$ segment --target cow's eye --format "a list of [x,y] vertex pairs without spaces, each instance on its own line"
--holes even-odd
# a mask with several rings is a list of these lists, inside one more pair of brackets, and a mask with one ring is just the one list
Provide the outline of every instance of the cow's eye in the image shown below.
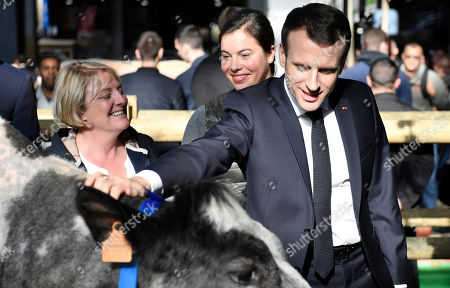
[[244,284],[246,285],[259,282],[260,276],[255,267],[251,266],[246,266],[248,267],[242,267],[243,269],[236,271],[231,271],[230,274],[231,279],[236,283],[240,284]]

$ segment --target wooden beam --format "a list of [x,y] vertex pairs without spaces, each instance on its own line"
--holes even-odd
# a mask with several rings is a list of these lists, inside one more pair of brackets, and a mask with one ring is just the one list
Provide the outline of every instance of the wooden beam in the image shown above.
[[407,255],[408,259],[412,260],[417,259],[450,259],[450,238],[446,237],[439,238],[425,237],[407,237]]
[[407,143],[415,141],[420,144],[427,143],[450,143],[450,111],[416,111],[412,112],[380,112],[387,133],[388,139],[390,143]]
[[389,4],[388,0],[382,0],[382,4],[381,6],[382,12],[381,27],[380,27],[388,36],[389,34]]
[[157,142],[181,142],[186,126],[194,111],[190,110],[138,110],[138,119],[132,119],[131,124],[138,132],[149,135]]
[[347,10],[346,12],[350,27],[352,37],[349,50],[347,57],[346,63],[347,67],[352,67],[355,63],[355,45],[354,40],[355,42],[354,31],[354,25],[353,4],[353,0],[349,0],[348,2],[347,0]]
[[135,95],[126,95],[127,99],[128,99],[127,110],[127,115],[129,119],[135,119],[137,118],[138,108],[137,96]]
[[402,216],[402,220],[403,226],[409,226],[411,227],[420,226],[449,227],[450,227],[450,208],[438,208],[436,209],[405,209],[401,210]]
[[[429,111],[423,112],[416,111],[412,112],[380,112],[388,137],[390,143],[407,143],[411,142],[424,143],[450,143],[450,111]],[[184,129],[194,111],[182,110],[140,110],[137,115],[138,119],[133,119],[130,124],[142,133],[152,136],[155,140],[160,142],[169,141],[180,142],[184,133]],[[53,123],[51,110],[38,110],[38,118],[42,127],[49,127],[41,120],[50,120],[49,123]]]

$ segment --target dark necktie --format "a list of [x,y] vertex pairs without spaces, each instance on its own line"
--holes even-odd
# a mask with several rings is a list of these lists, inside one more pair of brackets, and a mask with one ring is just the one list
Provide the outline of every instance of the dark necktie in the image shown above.
[[[313,161],[313,184],[315,223],[317,229],[323,225],[319,226],[319,222],[330,223],[331,217],[331,168],[329,151],[327,137],[321,107],[315,111],[305,113],[312,120],[312,127],[311,138]],[[314,240],[314,269],[322,278],[326,278],[330,272],[334,265],[333,254],[332,231],[330,226],[325,229],[319,228],[322,231],[317,231],[318,235]],[[328,222],[323,220],[329,218]]]

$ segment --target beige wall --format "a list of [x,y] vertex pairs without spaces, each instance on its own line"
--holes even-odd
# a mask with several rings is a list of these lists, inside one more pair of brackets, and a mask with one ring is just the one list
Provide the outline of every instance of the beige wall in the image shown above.
[[[99,62],[109,66],[113,68],[117,71],[120,76],[129,73],[135,72],[140,66],[141,62],[138,60],[126,60],[128,61],[120,60],[113,60],[107,59],[94,58],[90,59],[80,60],[86,63],[86,61]],[[168,60],[166,61],[161,61],[158,66],[158,69],[160,73],[170,78],[174,79],[189,68],[190,64],[184,61],[180,60]],[[61,66],[63,66],[74,61],[73,59],[69,61],[63,61]]]

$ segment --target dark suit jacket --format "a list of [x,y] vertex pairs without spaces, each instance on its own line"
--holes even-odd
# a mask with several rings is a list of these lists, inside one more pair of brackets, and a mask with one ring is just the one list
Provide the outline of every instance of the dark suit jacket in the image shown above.
[[193,99],[195,103],[195,108],[199,108],[200,106],[204,105],[212,99],[221,95],[234,89],[231,83],[222,71],[219,59],[220,55],[220,49],[217,49],[217,51],[201,62],[198,66],[194,73],[191,84],[191,90]]
[[19,131],[31,141],[37,138],[40,130],[37,115],[36,99],[31,76],[29,73],[19,70],[8,64],[0,61],[0,116],[11,122],[11,125]]
[[155,68],[140,68],[135,72],[121,76],[122,85],[124,90],[124,93],[128,95],[137,95],[138,103],[138,109],[150,109],[173,110],[182,110],[186,109],[186,101],[179,83],[178,82],[163,75]]
[[[311,186],[306,153],[300,124],[284,88],[284,77],[268,79],[257,85],[237,91],[232,91],[225,102],[223,120],[208,131],[204,137],[194,141],[188,145],[183,145],[153,163],[148,168],[160,174],[165,190],[175,185],[206,176],[215,175],[227,171],[233,161],[237,162],[246,176],[248,183],[246,210],[252,218],[260,222],[279,237],[286,249],[290,243],[295,243],[307,229],[314,228],[314,216]],[[363,245],[363,251],[368,257],[368,262],[378,283],[383,287],[393,287],[392,281],[397,284],[407,283],[406,246],[396,194],[393,190],[391,173],[382,166],[389,154],[389,147],[383,124],[377,110],[374,98],[369,87],[361,82],[342,79],[338,79],[335,87],[329,96],[339,124],[347,157],[355,214]],[[307,249],[303,249],[287,260],[302,270]]]
[[406,104],[399,99],[395,94],[391,93],[381,93],[375,95],[376,102],[378,107],[379,111],[418,111],[418,110],[409,105]]

